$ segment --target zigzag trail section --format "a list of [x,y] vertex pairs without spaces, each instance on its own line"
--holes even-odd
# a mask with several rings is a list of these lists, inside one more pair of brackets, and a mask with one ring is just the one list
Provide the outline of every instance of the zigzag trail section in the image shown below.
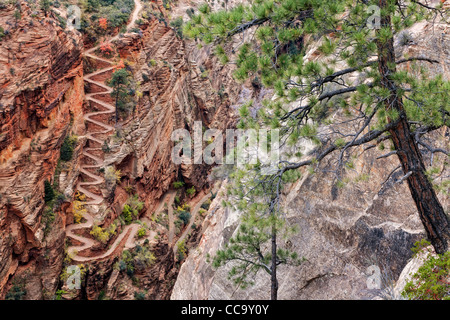
[[[106,252],[96,256],[84,256],[78,254],[91,248],[99,242],[95,240],[76,233],[77,230],[92,229],[95,222],[91,213],[97,211],[104,200],[103,196],[96,194],[87,188],[100,185],[104,182],[104,178],[88,170],[98,170],[104,166],[104,161],[100,157],[103,152],[101,147],[104,142],[101,137],[110,134],[114,131],[114,127],[93,117],[115,113],[115,107],[110,103],[103,101],[104,97],[110,95],[112,88],[99,81],[92,79],[97,76],[115,70],[114,62],[104,58],[96,56],[95,51],[101,46],[99,45],[86,51],[84,56],[100,62],[109,66],[84,76],[84,81],[101,89],[101,92],[87,93],[86,100],[106,110],[90,112],[84,115],[84,121],[102,129],[96,131],[88,130],[86,137],[90,146],[83,149],[82,155],[91,160],[91,164],[82,164],[79,171],[91,181],[80,181],[77,185],[77,190],[85,195],[89,199],[85,204],[88,212],[82,217],[86,220],[82,223],[69,225],[66,229],[66,235],[81,244],[68,247],[68,254],[72,261],[80,263],[104,259],[114,254],[117,250],[134,248],[137,244],[142,244],[146,239],[151,240],[156,236],[156,231],[150,231],[148,236],[137,241],[135,237],[142,225],[135,223],[125,226],[120,234]],[[164,205],[168,206],[169,224],[168,236],[170,245],[174,246],[174,219],[172,206],[177,192],[171,189],[161,199],[155,212],[155,216],[164,209]],[[175,244],[185,239],[201,206],[211,195],[207,193],[198,195],[190,202],[194,204],[191,221]],[[134,0],[135,6],[130,22],[127,26],[127,30],[134,25],[142,6],[139,0]],[[120,38],[118,34],[107,41],[110,43]],[[172,253],[176,254],[176,245]],[[92,148],[91,144],[98,146]],[[144,223],[146,218],[141,219]]]
[[[104,178],[96,174],[92,173],[89,169],[100,169],[104,164],[103,160],[94,152],[102,152],[102,145],[104,141],[95,136],[102,135],[113,133],[114,128],[105,122],[93,119],[95,116],[114,113],[116,108],[111,104],[101,100],[103,96],[108,95],[112,92],[112,88],[99,81],[90,79],[98,75],[114,70],[114,62],[97,56],[93,53],[101,46],[99,45],[88,50],[84,54],[85,56],[103,63],[112,65],[84,76],[84,81],[99,87],[105,91],[86,94],[86,100],[94,103],[102,107],[107,110],[91,112],[84,115],[84,120],[104,129],[86,133],[87,140],[99,145],[99,147],[92,147],[84,148],[82,153],[84,157],[90,158],[96,164],[85,165],[81,165],[80,172],[88,177],[92,181],[85,181],[77,183],[77,190],[85,194],[90,200],[85,203],[88,207],[87,213],[84,216],[85,222],[78,224],[74,224],[67,226],[66,231],[67,236],[81,243],[81,245],[72,246],[68,248],[68,253],[72,260],[76,262],[86,262],[105,258],[113,254],[127,236],[124,247],[128,249],[132,248],[137,244],[134,240],[136,234],[141,227],[140,224],[134,223],[126,226],[108,250],[104,253],[100,255],[92,257],[81,256],[77,254],[92,247],[97,243],[94,240],[75,233],[76,230],[87,229],[91,229],[94,224],[94,219],[89,210],[103,203],[103,197],[87,189],[87,187],[99,185],[104,182]],[[134,0],[135,6],[131,19],[126,29],[128,29],[134,26],[142,6],[139,0]],[[169,194],[169,198],[173,203],[174,196],[174,192],[170,192],[163,197],[157,210],[160,212]],[[139,240],[138,243],[142,243],[147,239],[153,239],[156,232],[150,232],[150,235],[146,238]],[[108,41],[110,43],[120,38],[118,34]]]

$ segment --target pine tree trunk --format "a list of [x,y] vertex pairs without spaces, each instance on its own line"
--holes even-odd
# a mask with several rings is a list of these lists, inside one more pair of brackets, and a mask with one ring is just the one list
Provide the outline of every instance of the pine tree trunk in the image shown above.
[[[397,95],[397,89],[394,82],[390,79],[390,75],[396,71],[395,64],[395,55],[393,38],[385,43],[377,40],[378,58],[378,66],[381,77],[381,85],[390,91],[392,95],[385,101],[386,111],[392,108],[399,112],[399,118],[391,121],[397,121],[396,126],[389,131],[399,160],[405,175],[411,173],[407,180],[408,186],[413,199],[415,203],[428,237],[435,249],[437,253],[443,253],[448,250],[450,243],[450,223],[439,201],[431,183],[426,175],[426,171],[422,156],[417,144],[411,133],[409,124],[403,107],[402,98]],[[391,27],[391,20],[389,15],[381,17],[381,27]],[[379,0],[381,10],[386,7],[386,0]]]
[[277,300],[278,287],[277,274],[276,275],[277,269],[277,264],[276,266],[277,258],[277,251],[276,234],[276,230],[275,221],[274,224],[272,228],[272,238],[271,240],[272,250],[271,273],[271,300]]

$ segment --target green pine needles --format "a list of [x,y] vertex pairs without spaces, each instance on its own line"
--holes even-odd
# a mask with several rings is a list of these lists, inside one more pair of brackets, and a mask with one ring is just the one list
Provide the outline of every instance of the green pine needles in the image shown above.
[[[445,254],[430,255],[424,260],[423,264],[407,283],[402,293],[403,296],[411,300],[450,300],[450,252],[443,253]],[[422,251],[431,251],[429,248],[430,243],[426,241],[416,243],[416,248],[412,248],[416,254]]]
[[[280,218],[276,215],[272,215],[268,217],[261,217],[251,214],[246,215],[239,227],[237,232],[229,241],[222,250],[218,250],[212,261],[212,266],[218,268],[229,263],[232,265],[228,275],[230,279],[238,286],[243,289],[254,284],[255,277],[261,269],[271,277],[273,269],[271,265],[272,255],[269,244],[272,237],[273,230],[275,229],[277,234],[283,234],[285,238],[295,230],[288,227],[285,220]],[[301,264],[304,259],[299,257],[297,253],[287,249],[277,248],[275,260],[277,265],[283,264],[297,266]]]

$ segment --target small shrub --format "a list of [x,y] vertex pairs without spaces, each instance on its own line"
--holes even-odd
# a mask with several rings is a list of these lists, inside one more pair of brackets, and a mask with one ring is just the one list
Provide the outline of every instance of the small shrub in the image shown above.
[[[412,277],[411,281],[406,284],[402,294],[405,297],[411,300],[450,300],[450,252],[434,256],[430,255],[424,262],[422,266],[418,270]],[[415,246],[412,250],[416,254],[431,243],[423,240],[420,242],[416,242]]]
[[188,8],[186,11],[187,15],[191,18],[195,15],[195,12],[194,8]]
[[185,241],[184,240],[177,243],[177,252],[178,260],[181,261],[185,258],[186,254],[186,252]]
[[202,202],[201,208],[205,210],[208,210],[210,206],[212,201],[210,200],[212,199],[210,199],[206,200],[203,204]]
[[184,182],[178,181],[174,182],[173,183],[173,187],[176,189],[178,189],[184,186]]
[[170,26],[173,28],[176,33],[178,37],[182,38],[183,36],[182,31],[183,21],[182,17],[180,17],[170,22]]
[[104,244],[108,242],[108,241],[111,237],[113,235],[116,233],[116,229],[117,227],[115,223],[112,223],[106,230],[101,227],[97,225],[94,225],[90,233],[93,237],[99,241]]
[[76,196],[75,194],[75,199],[72,204],[73,204],[72,210],[73,212],[74,218],[74,222],[76,223],[80,223],[87,211],[85,207],[85,203],[86,197],[85,195],[77,191]]
[[55,294],[55,300],[62,300],[62,296],[63,294],[67,294],[68,292],[64,290],[57,290]]
[[178,218],[182,221],[184,225],[187,225],[189,223],[191,216],[190,212],[186,211],[181,211],[178,216]]
[[123,209],[122,212],[122,216],[126,224],[130,224],[132,222],[133,218],[133,211],[131,207],[127,204],[125,204]]
[[146,229],[143,227],[138,230],[138,234],[137,234],[139,238],[141,238],[145,236],[146,234]]
[[191,197],[192,196],[194,195],[196,191],[194,186],[192,186],[192,187],[186,190],[187,195]]
[[134,296],[135,300],[145,300],[145,292],[134,292]]
[[143,209],[144,205],[144,203],[140,201],[137,195],[134,196],[129,198],[127,202],[124,206],[122,213],[122,217],[126,224],[130,224],[133,220],[139,216],[139,212]]
[[106,294],[104,290],[101,290],[99,293],[98,298],[97,296],[97,300],[104,300],[104,299],[106,295]]
[[119,170],[114,170],[116,169],[112,166],[108,166],[105,171],[105,176],[104,174],[106,187],[111,193],[114,189],[116,185],[116,184],[120,182],[121,176],[121,171]]
[[26,294],[27,292],[25,288],[25,281],[22,279],[23,280],[15,281],[13,285],[6,295],[5,296],[5,300],[23,300],[23,298]]

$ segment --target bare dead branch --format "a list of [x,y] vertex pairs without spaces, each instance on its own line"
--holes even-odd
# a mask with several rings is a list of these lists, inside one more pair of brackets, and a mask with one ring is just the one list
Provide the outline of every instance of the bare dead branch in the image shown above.
[[408,172],[408,173],[401,178],[394,183],[396,183],[400,184],[401,183],[405,180],[410,176],[411,176],[413,172],[411,171]]
[[392,151],[388,153],[378,157],[375,159],[380,159],[389,157],[389,156],[397,154],[397,151]]

